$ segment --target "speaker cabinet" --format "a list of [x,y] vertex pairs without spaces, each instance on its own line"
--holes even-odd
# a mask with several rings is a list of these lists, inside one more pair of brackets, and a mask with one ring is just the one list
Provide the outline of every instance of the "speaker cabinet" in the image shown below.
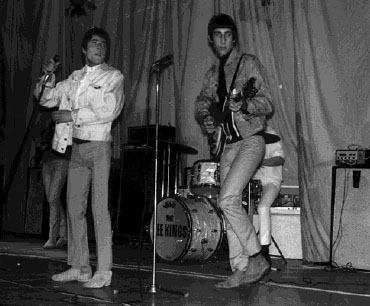
[[[271,224],[272,236],[276,242],[271,241],[271,244],[269,250],[271,255],[281,256],[281,255],[278,249],[279,248],[283,256],[288,259],[302,259],[301,227],[300,216],[300,208],[284,207],[271,207]],[[253,223],[257,232],[259,230],[258,223],[259,218],[258,214],[253,214]]]
[[26,234],[45,235],[47,236],[48,224],[48,209],[44,190],[42,174],[41,168],[29,168],[28,171],[27,194],[25,214],[24,225],[24,230]]
[[350,168],[333,167],[333,179],[332,202],[332,219],[331,256],[332,262],[342,266],[349,264],[358,269],[370,270],[370,196],[370,169],[352,167]]
[[[148,228],[153,211],[154,204],[155,180],[155,151],[151,149],[127,149],[122,151],[121,158],[121,182],[120,199],[118,204],[115,228],[115,235],[117,239],[123,236],[138,238],[141,236],[142,231],[148,236]],[[174,167],[166,167],[169,165],[176,165],[175,156],[171,157],[168,163],[167,158],[166,151],[159,150],[158,155],[158,173],[157,192],[158,200],[167,194],[171,195],[174,193],[175,171]],[[170,169],[169,173],[166,171]]]

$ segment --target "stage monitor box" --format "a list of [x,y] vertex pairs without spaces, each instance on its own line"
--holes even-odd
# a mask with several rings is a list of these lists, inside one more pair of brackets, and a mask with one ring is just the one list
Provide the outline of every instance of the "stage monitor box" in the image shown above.
[[[271,207],[271,221],[272,235],[277,245],[286,259],[302,259],[301,225],[300,216],[300,208],[284,207]],[[276,256],[281,256],[273,241],[271,241],[270,250],[270,254]],[[257,232],[259,231],[258,220],[259,217],[258,214],[253,214],[253,223]]]
[[354,168],[342,167],[333,167],[333,181],[332,200],[333,217],[332,240],[331,252],[332,262],[337,265],[342,266],[350,265],[356,269],[370,270],[370,169],[353,167]]

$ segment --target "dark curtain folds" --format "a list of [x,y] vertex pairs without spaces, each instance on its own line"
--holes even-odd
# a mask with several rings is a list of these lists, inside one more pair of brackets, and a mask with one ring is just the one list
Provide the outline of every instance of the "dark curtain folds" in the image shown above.
[[[368,146],[369,110],[367,99],[369,94],[369,44],[368,26],[370,6],[366,0],[353,1],[339,0],[320,1],[288,0],[261,1],[257,0],[141,0],[111,0],[93,1],[97,10],[86,10],[87,15],[70,17],[63,15],[71,1],[34,0],[30,1],[0,1],[3,17],[1,23],[2,68],[1,83],[1,120],[6,122],[6,139],[2,145],[8,149],[3,153],[7,175],[13,158],[17,151],[35,105],[32,90],[39,76],[42,63],[56,54],[61,54],[62,66],[57,78],[63,79],[81,66],[81,39],[85,31],[94,25],[107,29],[112,39],[110,63],[125,74],[125,106],[123,112],[114,125],[114,158],[119,159],[122,145],[126,143],[128,127],[155,123],[157,101],[159,108],[159,124],[176,126],[177,142],[196,148],[199,155],[181,155],[182,166],[191,167],[195,161],[209,157],[207,142],[194,118],[194,101],[201,88],[203,76],[215,58],[207,42],[207,24],[212,15],[220,12],[230,14],[236,21],[239,31],[240,48],[244,51],[257,55],[266,68],[274,101],[275,113],[269,123],[281,134],[287,158],[284,167],[284,185],[300,187],[303,256],[305,260],[317,262],[329,260],[331,166],[335,164],[335,149],[342,149],[352,145],[359,148]],[[7,231],[23,232],[23,224],[12,221],[24,218],[27,168],[32,166],[33,146],[32,136],[28,141],[10,194],[5,218]],[[162,71],[158,79],[150,71],[151,64],[167,54],[174,54],[174,63]],[[43,127],[47,114],[40,114],[31,136],[37,135]],[[156,80],[161,99],[156,100]]]

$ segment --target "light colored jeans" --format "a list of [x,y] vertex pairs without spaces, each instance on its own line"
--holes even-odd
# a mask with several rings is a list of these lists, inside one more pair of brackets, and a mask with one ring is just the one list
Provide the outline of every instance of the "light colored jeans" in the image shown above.
[[63,188],[66,180],[68,171],[69,159],[61,158],[54,156],[42,163],[42,173],[46,199],[49,205],[49,238],[55,241],[59,237],[67,239],[66,214],[64,207],[62,205],[61,197]]
[[220,166],[221,187],[219,205],[224,214],[226,226],[229,249],[229,258],[232,271],[239,270],[244,271],[248,264],[249,256],[256,254],[261,250],[261,246],[252,222],[242,205],[242,192],[245,187],[254,174],[264,155],[265,149],[265,143],[262,136],[252,136],[235,143],[226,145],[224,153],[221,157]]
[[67,195],[68,229],[68,264],[75,268],[81,268],[89,265],[89,254],[86,215],[89,191],[91,185],[91,207],[93,215],[97,257],[97,271],[110,271],[112,267],[112,235],[110,214],[108,208],[108,188],[111,158],[111,143],[107,141],[92,141],[88,143],[80,144],[73,143],[72,152],[68,175]]

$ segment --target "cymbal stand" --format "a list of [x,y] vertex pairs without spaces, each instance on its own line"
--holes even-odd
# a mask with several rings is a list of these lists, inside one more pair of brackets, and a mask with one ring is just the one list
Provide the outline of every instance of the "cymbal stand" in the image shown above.
[[[169,142],[167,145],[167,155],[168,156],[164,155],[164,161],[166,157],[167,159],[164,169],[165,167],[166,169],[166,176],[162,176],[166,178],[166,197],[170,197],[172,195],[171,192],[175,194],[177,193],[178,168],[178,160],[179,160],[177,151],[171,148],[171,144]],[[170,181],[171,177],[171,169],[173,169],[174,177],[174,185],[172,186]],[[172,156],[174,156],[174,160],[173,161]],[[171,187],[173,187],[173,192],[171,189]]]
[[149,293],[157,293],[159,289],[163,291],[168,293],[180,295],[186,297],[188,296],[188,293],[177,292],[177,291],[160,288],[159,287],[156,282],[156,252],[157,230],[157,208],[158,170],[158,165],[159,143],[159,117],[160,111],[159,107],[160,87],[160,73],[163,67],[159,66],[152,66],[151,72],[154,72],[156,75],[156,104],[155,109],[156,113],[155,122],[155,163],[154,192],[154,202],[153,225],[153,239],[153,249],[152,260],[153,264],[152,271],[152,282],[149,288]]
[[166,196],[169,197],[170,195],[170,178],[171,160],[171,147],[169,143],[167,146],[167,177],[166,192]]

